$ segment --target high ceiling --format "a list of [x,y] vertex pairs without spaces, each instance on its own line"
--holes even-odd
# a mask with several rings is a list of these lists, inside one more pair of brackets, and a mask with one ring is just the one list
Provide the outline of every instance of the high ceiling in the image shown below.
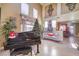
[[39,3],[43,6],[45,6],[51,4],[49,3]]

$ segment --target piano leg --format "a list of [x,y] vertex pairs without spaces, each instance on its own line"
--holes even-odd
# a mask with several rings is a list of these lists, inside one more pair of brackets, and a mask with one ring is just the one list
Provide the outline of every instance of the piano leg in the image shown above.
[[12,49],[10,49],[10,57],[12,54]]
[[39,53],[39,44],[37,44],[37,53]]

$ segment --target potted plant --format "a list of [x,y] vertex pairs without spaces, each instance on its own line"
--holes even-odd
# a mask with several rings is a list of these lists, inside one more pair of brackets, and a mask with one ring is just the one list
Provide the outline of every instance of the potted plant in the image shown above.
[[8,40],[9,34],[12,30],[16,28],[15,21],[14,23],[15,18],[11,17],[7,19],[7,22],[6,20],[4,25],[0,27],[0,35],[4,35],[3,34],[5,35],[6,43]]

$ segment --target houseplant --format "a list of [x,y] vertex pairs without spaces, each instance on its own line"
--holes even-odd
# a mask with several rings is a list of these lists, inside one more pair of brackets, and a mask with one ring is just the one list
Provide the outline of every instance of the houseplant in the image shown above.
[[9,17],[9,19],[8,17],[4,23],[5,24],[1,26],[0,29],[0,36],[4,34],[5,36],[6,41],[8,41],[8,39],[10,31],[11,31],[16,28],[15,21],[14,23],[15,18],[11,17]]

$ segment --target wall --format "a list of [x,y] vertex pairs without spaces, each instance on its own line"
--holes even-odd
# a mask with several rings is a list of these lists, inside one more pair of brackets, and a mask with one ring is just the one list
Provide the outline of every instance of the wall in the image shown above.
[[29,7],[30,7],[29,14],[30,17],[33,17],[33,8],[37,9],[38,11],[38,20],[41,27],[41,30],[44,30],[42,29],[43,27],[42,28],[43,21],[42,17],[43,19],[42,12],[42,6],[38,3],[28,3]]
[[76,27],[76,35],[78,35],[79,33],[79,23],[75,23]]
[[42,26],[42,6],[38,3],[28,3],[30,8],[29,12],[29,16],[32,17],[33,17],[33,8],[37,9],[38,11],[38,20],[40,25]]
[[[79,4],[76,5],[75,9],[71,12],[68,10],[68,7],[65,5],[65,3],[64,4],[61,4],[61,6],[62,8],[61,8],[61,14],[58,16],[57,15],[52,16],[54,19],[56,19],[57,21],[72,21],[72,20],[78,20],[79,19]],[[47,5],[45,5],[43,4],[43,6],[42,6],[42,16],[43,16],[43,20],[45,20],[46,18],[45,18],[45,9]],[[55,7],[57,7],[58,4],[56,3],[55,4],[52,3],[53,6],[55,5]],[[53,7],[56,11],[53,11],[53,12],[57,12],[56,8]],[[65,9],[66,6],[66,9]],[[49,5],[49,4],[48,4]],[[57,4],[57,5],[56,4]],[[60,11],[59,11],[60,12]]]
[[20,15],[20,4],[2,4],[1,7],[1,24],[3,24],[6,19],[7,18],[12,17],[16,17],[16,25],[17,27],[16,32],[20,32],[20,25],[19,27],[20,23],[20,18],[21,20]]
[[[6,18],[12,17],[16,17],[16,25],[17,27],[15,31],[18,32],[20,32],[20,18],[21,20],[20,15],[20,4],[0,4],[1,10],[1,25],[3,25],[5,20],[8,20]],[[0,46],[4,45],[2,44],[4,41],[4,37],[0,37]]]
[[[62,9],[61,12],[62,10],[61,14],[65,14],[70,13],[68,6],[67,7],[66,3],[62,3],[61,6]],[[79,4],[78,2],[75,6],[75,9],[73,10],[74,12],[79,10]]]

